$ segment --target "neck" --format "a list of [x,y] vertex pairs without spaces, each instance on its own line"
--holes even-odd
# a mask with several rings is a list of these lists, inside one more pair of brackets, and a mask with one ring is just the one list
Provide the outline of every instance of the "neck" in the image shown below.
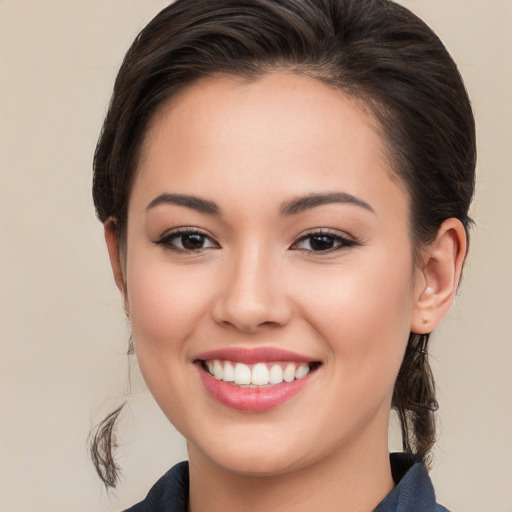
[[358,512],[371,512],[394,486],[392,478],[386,439],[377,451],[375,446],[362,445],[365,449],[342,450],[343,453],[334,452],[320,461],[294,471],[270,476],[248,475],[231,471],[215,463],[193,445],[189,445],[190,475],[190,499],[189,512],[238,512],[243,509],[252,512],[267,512],[271,510],[277,512],[309,512],[316,509],[325,512],[343,511]]

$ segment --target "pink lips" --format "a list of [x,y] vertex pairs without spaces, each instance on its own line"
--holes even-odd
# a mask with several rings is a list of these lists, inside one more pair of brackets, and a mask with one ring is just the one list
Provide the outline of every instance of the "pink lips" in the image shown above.
[[[263,412],[278,407],[300,392],[308,383],[315,372],[310,372],[306,377],[289,382],[255,388],[246,388],[216,379],[205,370],[201,364],[197,364],[200,377],[206,389],[218,402],[232,409],[249,412]],[[286,350],[271,347],[251,349],[233,347],[211,351],[199,354],[195,362],[210,360],[225,360],[247,364],[252,364],[260,362],[271,362],[284,361],[306,363],[311,363],[315,360]]]

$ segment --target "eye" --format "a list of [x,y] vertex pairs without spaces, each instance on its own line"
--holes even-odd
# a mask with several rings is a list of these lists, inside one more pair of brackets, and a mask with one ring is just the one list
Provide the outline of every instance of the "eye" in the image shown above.
[[189,229],[181,229],[166,233],[154,243],[167,249],[178,252],[199,252],[205,249],[215,248],[219,248],[219,244],[203,232]]
[[295,250],[304,250],[310,252],[330,252],[358,245],[356,241],[352,240],[330,232],[318,231],[320,232],[313,232],[301,237],[291,248]]

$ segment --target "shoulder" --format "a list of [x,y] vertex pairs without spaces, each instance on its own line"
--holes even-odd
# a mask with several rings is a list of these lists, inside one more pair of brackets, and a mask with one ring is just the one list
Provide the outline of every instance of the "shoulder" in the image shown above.
[[158,480],[152,487],[144,500],[124,511],[125,512],[188,512],[189,477],[188,462],[185,461],[178,464],[173,467]]

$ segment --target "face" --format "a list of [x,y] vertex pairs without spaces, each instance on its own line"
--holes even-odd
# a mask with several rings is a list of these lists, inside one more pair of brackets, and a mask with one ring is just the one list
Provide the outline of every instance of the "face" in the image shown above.
[[392,175],[383,144],[364,110],[351,98],[314,80],[277,72],[249,83],[220,77],[192,85],[159,110],[148,132],[129,203],[124,295],[130,316],[137,358],[146,383],[167,417],[187,439],[193,453],[231,471],[269,475],[295,470],[335,457],[387,448],[387,425],[393,386],[408,340],[419,278],[413,264],[407,195]]

